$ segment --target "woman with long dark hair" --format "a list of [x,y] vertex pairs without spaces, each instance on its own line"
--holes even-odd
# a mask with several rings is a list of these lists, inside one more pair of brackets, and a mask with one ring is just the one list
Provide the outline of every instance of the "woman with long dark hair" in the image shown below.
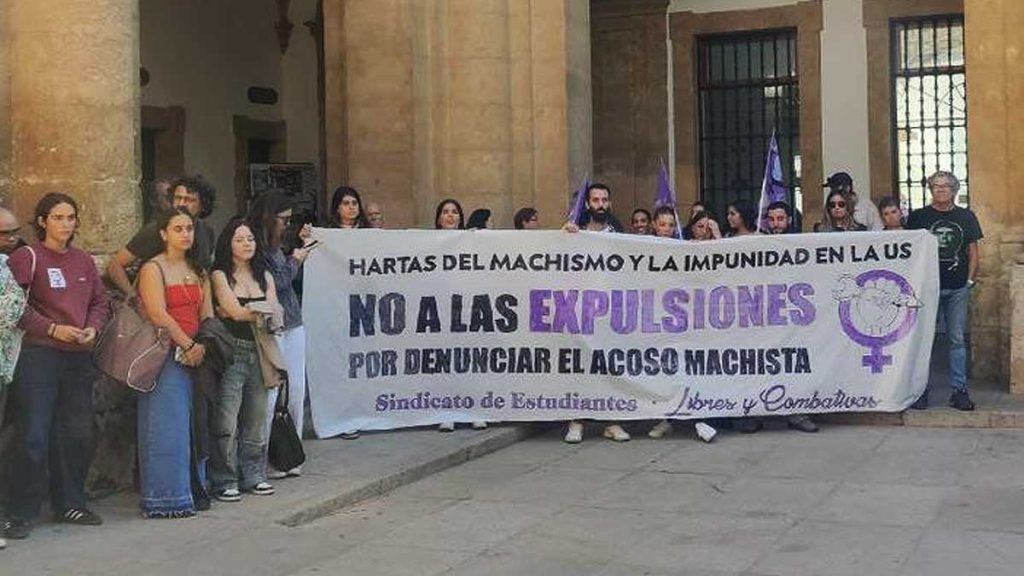
[[435,229],[446,230],[460,230],[465,229],[465,221],[463,209],[458,201],[449,198],[441,201],[437,204],[435,211]]
[[[464,214],[461,205],[458,201],[449,198],[441,201],[437,204],[435,211],[435,229],[442,230],[462,230],[466,228]],[[446,421],[439,424],[438,431],[443,432],[451,432],[455,430],[455,421]],[[483,429],[487,427],[486,421],[475,421],[471,424],[474,429]],[[486,217],[489,219],[490,213],[488,209]]]
[[728,233],[729,237],[742,236],[756,234],[757,230],[757,216],[756,211],[751,203],[743,199],[737,199],[727,204],[726,217],[730,229]]
[[331,202],[330,211],[331,227],[338,228],[372,228],[371,224],[365,212],[361,198],[357,190],[346,186],[341,186],[334,191]]
[[[272,275],[278,301],[284,310],[284,330],[276,336],[288,373],[288,411],[296,427],[296,431],[301,439],[304,422],[304,405],[306,393],[305,370],[305,336],[298,297],[292,285],[313,246],[296,248],[287,256],[283,249],[284,234],[291,224],[293,209],[291,199],[280,190],[271,190],[258,197],[252,206],[247,219],[248,224],[257,241],[264,247],[263,260],[266,268]],[[273,407],[281,390],[275,389],[269,393],[266,426],[268,432],[273,415]],[[267,475],[270,479],[301,475],[301,467],[290,470],[269,470]]]
[[195,515],[195,504],[191,488],[191,446],[190,425],[193,383],[188,369],[198,366],[205,358],[205,346],[194,339],[202,321],[212,316],[213,310],[209,278],[193,256],[195,221],[187,209],[182,209],[162,213],[157,220],[157,228],[164,243],[164,251],[141,266],[139,277],[139,294],[147,316],[152,323],[166,332],[174,346],[159,375],[156,386],[152,392],[139,395],[137,420],[141,505],[144,516],[151,518],[183,518]]
[[534,207],[525,207],[520,209],[515,213],[513,221],[514,227],[517,230],[530,230],[537,229],[539,225],[538,212]]
[[87,508],[85,482],[93,450],[93,383],[97,375],[89,353],[109,314],[106,292],[91,256],[84,251],[70,246],[80,223],[78,204],[67,194],[48,193],[36,204],[33,222],[38,242],[14,250],[8,262],[16,282],[27,291],[27,303],[19,324],[26,331],[15,371],[12,390],[18,435],[18,442],[11,470],[8,519],[2,535],[15,539],[26,537],[49,489],[52,510],[60,522],[82,525],[102,524],[101,518]]
[[717,222],[712,214],[706,210],[695,213],[690,219],[685,229],[686,232],[685,237],[690,240],[703,241],[716,239],[721,237],[721,235]]
[[267,443],[266,425],[269,389],[265,387],[255,340],[256,324],[266,317],[248,307],[250,303],[265,303],[273,307],[278,305],[273,277],[267,269],[261,245],[245,220],[238,218],[228,223],[217,241],[212,283],[222,321],[233,338],[233,357],[221,380],[216,412],[213,423],[213,449],[211,461],[211,478],[214,498],[227,502],[240,501],[242,491],[258,495],[271,495],[275,490],[266,480],[264,457]]

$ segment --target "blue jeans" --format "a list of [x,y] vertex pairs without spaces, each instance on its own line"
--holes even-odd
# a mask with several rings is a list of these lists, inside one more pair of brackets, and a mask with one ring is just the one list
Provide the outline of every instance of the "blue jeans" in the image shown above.
[[965,287],[957,289],[946,289],[940,290],[940,296],[939,307],[945,319],[945,326],[949,347],[949,366],[951,385],[954,391],[967,392],[967,354],[964,336],[967,320],[971,288]]
[[70,508],[84,508],[86,504],[85,482],[93,451],[93,382],[96,376],[89,352],[72,352],[44,346],[26,344],[21,351],[15,373],[12,392],[19,438],[11,473],[10,513],[13,518],[30,520],[37,515],[47,492],[47,475],[52,509],[57,515]]
[[229,488],[238,488],[240,479],[242,489],[249,489],[265,480],[264,452],[266,447],[265,421],[269,392],[264,385],[255,343],[247,340],[235,339],[233,361],[224,373],[220,387],[220,393],[212,425],[213,445],[211,464],[211,479],[215,490],[219,491]]
[[141,507],[144,513],[157,515],[193,510],[193,499],[191,487],[191,456],[190,423],[192,383],[187,370],[173,359],[173,352],[164,364],[153,392],[139,395],[137,420],[138,454],[140,477]]

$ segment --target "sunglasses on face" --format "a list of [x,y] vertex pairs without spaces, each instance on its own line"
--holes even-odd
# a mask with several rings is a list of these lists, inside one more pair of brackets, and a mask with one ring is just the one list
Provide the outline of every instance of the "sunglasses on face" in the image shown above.
[[830,209],[839,208],[845,208],[847,203],[843,202],[829,202],[828,204],[828,208]]

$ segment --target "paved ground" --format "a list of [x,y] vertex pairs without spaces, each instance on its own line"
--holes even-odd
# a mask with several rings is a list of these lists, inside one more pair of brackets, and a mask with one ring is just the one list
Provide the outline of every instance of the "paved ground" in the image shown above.
[[[708,446],[685,434],[658,441],[643,438],[619,445],[593,438],[578,446],[564,445],[552,434],[532,438],[322,518],[291,527],[280,524],[304,488],[284,481],[277,496],[220,506],[198,518],[181,521],[145,521],[135,518],[129,499],[114,499],[100,504],[109,521],[99,529],[43,526],[29,539],[0,552],[0,574],[93,574],[328,575],[527,574],[531,576],[600,574],[775,575],[1019,575],[1024,572],[1024,431],[838,426],[814,435],[772,429],[753,436],[724,435]],[[325,444],[340,453],[366,452],[386,459],[389,446],[404,459],[443,443],[473,442],[475,432],[461,431],[449,436],[420,431],[377,435],[350,443]],[[311,490],[330,491],[330,486],[303,478]]]

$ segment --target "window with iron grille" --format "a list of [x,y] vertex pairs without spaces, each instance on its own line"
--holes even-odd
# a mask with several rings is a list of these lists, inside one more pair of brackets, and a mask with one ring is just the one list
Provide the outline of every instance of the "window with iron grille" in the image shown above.
[[775,129],[779,145],[790,204],[799,210],[802,204],[799,143],[799,94],[796,29],[784,29],[704,37],[698,40],[698,72],[700,135],[700,190],[702,201],[718,216],[724,215],[726,204],[735,199],[746,199],[756,206],[759,200],[769,139]]
[[891,25],[892,42],[893,154],[894,191],[898,193],[905,209],[915,209],[931,203],[924,180],[937,170],[951,171],[961,180],[961,186],[955,202],[966,207],[968,203],[967,112],[964,46],[964,20],[962,14],[921,18],[894,20]]

